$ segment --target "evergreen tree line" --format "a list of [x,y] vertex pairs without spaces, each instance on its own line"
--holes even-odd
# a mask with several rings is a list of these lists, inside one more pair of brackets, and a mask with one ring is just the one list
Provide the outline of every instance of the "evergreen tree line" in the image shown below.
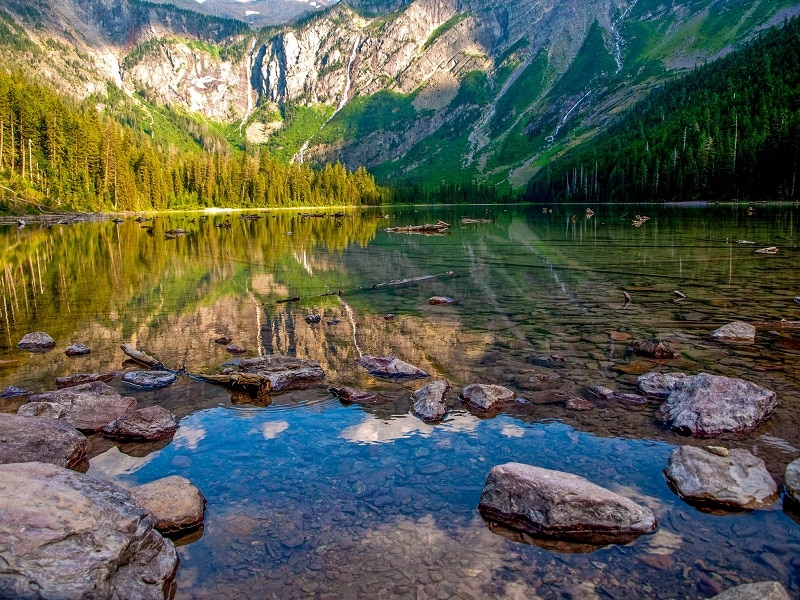
[[392,188],[389,198],[392,203],[403,204],[489,204],[512,203],[519,200],[519,195],[512,193],[510,187],[504,188],[500,186],[487,185],[472,180],[460,182],[444,182],[434,188],[427,188],[417,183],[408,183],[404,185]]
[[379,203],[389,194],[362,168],[350,173],[338,162],[316,170],[306,165],[285,165],[266,152],[234,152],[229,146],[218,152],[187,152],[160,146],[138,128],[125,126],[104,112],[101,105],[70,102],[48,87],[32,82],[20,74],[0,72],[0,211],[20,211],[33,204],[44,210],[119,211],[136,211],[210,207],[239,207],[243,208],[375,204]]
[[544,168],[529,183],[525,198],[534,201],[632,201],[712,199],[729,200],[797,200],[800,196],[800,184],[797,180],[800,138],[800,19],[794,18],[781,28],[768,31],[742,49],[710,64],[697,68],[690,74],[667,84],[627,111],[613,127],[593,141],[577,148]]

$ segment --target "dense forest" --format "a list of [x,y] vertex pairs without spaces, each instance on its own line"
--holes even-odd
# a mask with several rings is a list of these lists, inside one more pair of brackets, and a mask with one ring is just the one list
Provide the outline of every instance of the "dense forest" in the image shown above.
[[800,144],[800,19],[795,18],[782,28],[768,31],[739,51],[719,60],[695,69],[691,74],[667,84],[627,111],[613,127],[596,139],[582,144],[541,170],[529,183],[525,198],[534,201],[654,201],[703,199],[708,200],[797,200],[800,196],[797,175]]
[[330,164],[316,170],[306,165],[282,164],[267,152],[235,150],[227,144],[217,144],[214,151],[190,151],[165,143],[158,143],[135,124],[127,126],[111,116],[100,102],[73,103],[46,86],[35,83],[20,74],[0,71],[0,212],[18,212],[32,209],[66,211],[139,211],[209,207],[272,207],[373,204],[381,202],[387,194],[363,168],[350,173],[340,164]]

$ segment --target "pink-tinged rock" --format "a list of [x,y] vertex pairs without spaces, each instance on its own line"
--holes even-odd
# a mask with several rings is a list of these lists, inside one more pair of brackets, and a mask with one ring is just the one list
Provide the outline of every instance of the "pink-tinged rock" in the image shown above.
[[81,431],[99,431],[110,422],[136,408],[136,400],[131,397],[123,397],[113,388],[102,382],[90,383],[47,392],[30,396],[29,401],[18,409],[18,414],[26,416],[38,416],[62,419]]
[[745,584],[728,589],[719,594],[712,597],[708,600],[790,600],[790,596],[784,586],[778,582],[772,581]]
[[358,359],[356,363],[365,368],[372,376],[387,378],[423,378],[431,376],[427,372],[415,366],[401,360],[395,357],[377,357],[365,355]]
[[387,402],[387,400],[369,392],[345,386],[343,387],[329,387],[328,390],[342,402],[345,403],[367,405],[373,405]]
[[545,469],[521,463],[508,463],[491,468],[480,499],[479,509],[484,518],[533,535],[589,543],[627,542],[642,534],[653,532],[658,524],[651,510],[575,474]]
[[436,380],[428,384],[412,393],[411,398],[413,404],[411,408],[413,414],[425,422],[431,423],[439,421],[443,419],[447,413],[448,408],[445,402],[445,395],[450,389],[449,383],[443,380]]
[[755,341],[756,331],[756,327],[746,322],[732,322],[721,327],[711,333],[711,337],[719,341],[731,343],[751,343]]
[[178,563],[174,545],[155,530],[153,517],[133,500],[129,492],[112,483],[100,480],[53,465],[38,463],[0,465],[0,552],[2,595],[8,598],[127,598],[141,600],[156,600],[170,597]]
[[88,445],[87,438],[68,423],[50,418],[30,417],[4,413],[0,413],[0,464],[34,462],[48,463],[70,469],[78,468],[85,459]]
[[590,401],[584,398],[578,397],[571,397],[566,400],[565,404],[566,410],[581,411],[586,411],[594,409],[595,405]]
[[172,436],[179,427],[179,418],[165,408],[156,405],[128,412],[117,419],[107,424],[103,429],[104,434],[110,437],[130,441],[150,441],[162,439]]
[[129,490],[134,500],[152,514],[156,521],[155,528],[165,534],[173,534],[197,528],[203,524],[206,501],[202,493],[186,478],[175,475],[154,481],[150,483],[134,487]]
[[488,411],[500,405],[513,401],[515,397],[515,393],[511,390],[502,386],[491,384],[471,384],[462,389],[460,396],[462,402],[471,407],[484,411]]

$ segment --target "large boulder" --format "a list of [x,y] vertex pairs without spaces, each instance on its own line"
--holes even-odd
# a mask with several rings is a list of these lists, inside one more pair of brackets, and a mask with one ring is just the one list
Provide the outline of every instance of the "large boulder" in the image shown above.
[[686,446],[680,446],[671,452],[665,472],[666,477],[682,498],[698,504],[750,509],[769,505],[776,499],[778,490],[776,484],[768,472],[763,461],[745,449],[731,449],[726,452],[716,446],[709,449]]
[[150,513],[135,502],[127,491],[116,485],[52,465],[40,463],[0,465],[0,565],[0,597],[68,599],[77,598],[112,598],[161,599],[170,597],[178,562],[174,546],[154,529],[154,520]]
[[34,332],[26,334],[18,343],[17,346],[22,349],[34,352],[39,352],[49,350],[55,347],[56,343],[54,339],[50,335],[45,332]]
[[684,379],[676,385],[661,409],[662,418],[670,427],[680,433],[705,437],[714,436],[724,432],[750,431],[772,414],[777,406],[777,398],[775,392],[745,380],[701,373]]
[[502,386],[491,384],[470,384],[461,390],[460,397],[463,403],[470,407],[483,411],[489,411],[505,403],[513,401],[515,397],[515,393],[511,390]]
[[710,598],[709,600],[790,600],[790,596],[782,584],[772,581],[766,581],[736,586]]
[[318,362],[286,356],[268,355],[269,356],[258,357],[242,360],[239,364],[239,372],[250,373],[259,375],[270,381],[271,391],[278,392],[299,389],[304,389],[320,381],[324,380],[325,374]]
[[787,465],[785,472],[785,484],[788,495],[797,502],[800,502],[800,457]]
[[35,462],[48,463],[75,470],[81,464],[86,456],[88,444],[86,437],[66,422],[48,418],[30,417],[4,413],[0,413],[0,464]]
[[651,372],[639,376],[637,380],[637,386],[648,397],[659,399],[667,399],[677,385],[683,381],[687,376],[683,373],[676,372],[674,373],[663,373]]
[[401,378],[423,378],[431,376],[427,372],[415,366],[401,360],[395,357],[377,357],[366,355],[358,359],[356,363],[365,368],[373,376],[392,379]]
[[203,524],[206,501],[202,493],[187,479],[180,476],[174,475],[132,488],[129,491],[134,500],[150,512],[156,520],[155,528],[165,534],[173,534],[197,528]]
[[26,416],[41,416],[65,420],[77,429],[84,431],[99,431],[107,424],[136,408],[136,400],[131,397],[123,397],[113,388],[100,381],[29,396],[29,402],[18,409],[18,414]]
[[445,395],[450,390],[450,386],[448,382],[444,380],[436,380],[413,392],[411,398],[413,403],[411,409],[413,414],[425,422],[431,423],[439,421],[443,419],[447,413],[448,408],[445,402]]
[[719,341],[733,343],[750,343],[755,341],[756,331],[756,327],[748,323],[737,321],[724,325],[710,334],[712,338]]
[[479,510],[486,519],[537,536],[552,537],[570,541],[591,543],[628,542],[642,534],[656,530],[656,519],[651,511],[618,494],[597,485],[575,474],[545,469],[521,463],[508,463],[491,468],[480,499]]
[[129,412],[109,423],[103,429],[103,433],[109,437],[121,439],[128,441],[150,441],[162,439],[172,436],[178,428],[179,424],[178,417],[163,407],[156,405]]

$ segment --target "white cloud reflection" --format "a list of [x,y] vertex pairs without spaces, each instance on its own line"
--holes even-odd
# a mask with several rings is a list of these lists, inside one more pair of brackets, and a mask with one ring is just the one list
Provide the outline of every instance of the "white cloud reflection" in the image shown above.
[[174,439],[175,448],[186,448],[190,450],[195,450],[200,442],[206,437],[206,431],[204,427],[198,427],[183,425],[183,423],[176,433]]
[[373,444],[390,442],[414,435],[429,436],[436,429],[441,429],[460,432],[471,432],[476,430],[481,420],[468,413],[451,414],[444,422],[434,425],[426,423],[410,414],[403,415],[384,420],[367,413],[361,423],[354,425],[343,430],[339,437],[352,442]]
[[501,430],[501,434],[506,437],[513,438],[522,438],[525,434],[525,429],[517,425],[511,424],[505,424]]
[[134,473],[152,461],[158,454],[158,452],[151,453],[144,457],[135,457],[122,453],[116,445],[105,452],[91,459],[90,464],[90,469],[88,474],[94,477],[109,480],[122,476]]
[[274,439],[281,433],[285,431],[289,428],[289,423],[286,421],[278,421],[274,422],[263,423],[262,430],[261,429],[264,439]]

